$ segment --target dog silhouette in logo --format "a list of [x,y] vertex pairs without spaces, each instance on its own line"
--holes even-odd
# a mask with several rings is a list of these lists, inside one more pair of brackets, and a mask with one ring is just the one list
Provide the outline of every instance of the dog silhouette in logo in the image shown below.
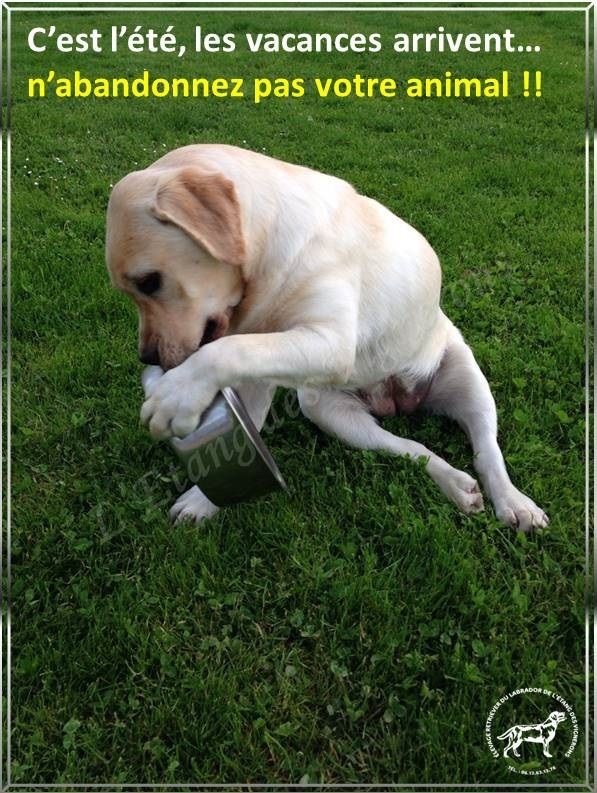
[[500,740],[509,740],[503,751],[503,757],[508,757],[508,751],[513,750],[515,757],[521,757],[517,749],[523,742],[540,743],[543,745],[543,755],[546,757],[552,757],[549,751],[549,745],[555,736],[558,724],[567,718],[564,712],[558,711],[553,711],[544,722],[537,724],[524,724],[514,725],[497,738]]

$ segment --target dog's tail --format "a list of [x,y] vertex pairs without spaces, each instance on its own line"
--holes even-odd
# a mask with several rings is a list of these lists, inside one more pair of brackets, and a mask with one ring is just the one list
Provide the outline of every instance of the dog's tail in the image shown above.
[[510,736],[514,731],[516,727],[511,727],[511,728],[501,735],[496,737],[500,740],[504,740]]

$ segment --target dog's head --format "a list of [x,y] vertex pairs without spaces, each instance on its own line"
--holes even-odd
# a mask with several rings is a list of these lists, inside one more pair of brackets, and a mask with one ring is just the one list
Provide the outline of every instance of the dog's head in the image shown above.
[[113,284],[134,299],[139,311],[139,356],[142,362],[161,365],[165,370],[177,366],[202,345],[225,334],[234,308],[242,300],[245,253],[240,207],[233,183],[221,174],[192,167],[171,169],[151,168],[129,174],[114,187],[108,204],[106,247],[107,264]]
[[550,713],[549,719],[555,723],[557,724],[566,719],[566,715],[564,712],[558,711],[552,711],[554,712]]

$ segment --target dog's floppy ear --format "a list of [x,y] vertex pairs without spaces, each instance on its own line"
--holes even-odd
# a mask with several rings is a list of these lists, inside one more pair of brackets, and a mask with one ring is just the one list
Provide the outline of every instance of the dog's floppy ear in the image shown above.
[[240,266],[245,265],[246,254],[242,229],[240,207],[233,183],[218,172],[211,172],[192,167],[180,169],[171,179],[162,183],[158,188],[151,211],[158,220],[176,225],[217,260],[233,265]]

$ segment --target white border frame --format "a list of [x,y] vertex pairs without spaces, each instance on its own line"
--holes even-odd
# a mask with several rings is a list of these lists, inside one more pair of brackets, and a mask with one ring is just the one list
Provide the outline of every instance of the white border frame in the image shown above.
[[[104,793],[108,791],[208,791],[313,791],[326,790],[377,793],[392,791],[440,791],[446,793],[481,791],[577,791],[597,792],[597,753],[590,743],[591,729],[597,722],[597,678],[593,684],[593,722],[591,726],[590,660],[597,660],[597,612],[593,598],[597,593],[597,545],[594,526],[591,534],[591,505],[595,516],[597,509],[597,492],[591,501],[596,462],[591,470],[591,439],[597,443],[597,422],[593,421],[593,436],[590,431],[597,389],[591,378],[597,366],[597,347],[595,334],[591,335],[591,323],[597,313],[597,240],[594,233],[597,216],[595,181],[597,63],[594,54],[597,25],[594,0],[507,0],[501,3],[489,0],[415,0],[410,4],[405,0],[355,0],[303,0],[295,4],[290,0],[246,0],[204,0],[161,0],[153,4],[144,0],[55,0],[47,3],[30,0],[0,0],[0,151],[2,166],[0,173],[0,217],[6,230],[6,243],[0,234],[0,259],[2,266],[0,285],[0,371],[6,375],[6,387],[0,390],[0,452],[6,451],[6,464],[0,456],[0,502],[0,568],[0,700],[6,692],[7,707],[0,715],[0,793],[31,790],[37,793],[63,793],[68,790]],[[526,11],[585,12],[585,218],[585,485],[585,567],[586,589],[585,630],[585,784],[539,783],[506,784],[502,783],[326,784],[315,783],[297,784],[205,783],[72,784],[10,783],[11,753],[11,614],[10,610],[11,566],[10,552],[11,500],[11,120],[11,16],[12,12],[141,11],[172,11],[179,12],[216,11],[229,12],[282,11],[286,12],[349,11],[440,12]],[[6,530],[6,563],[3,554],[3,538]],[[6,594],[2,587],[4,575],[6,579]]]

